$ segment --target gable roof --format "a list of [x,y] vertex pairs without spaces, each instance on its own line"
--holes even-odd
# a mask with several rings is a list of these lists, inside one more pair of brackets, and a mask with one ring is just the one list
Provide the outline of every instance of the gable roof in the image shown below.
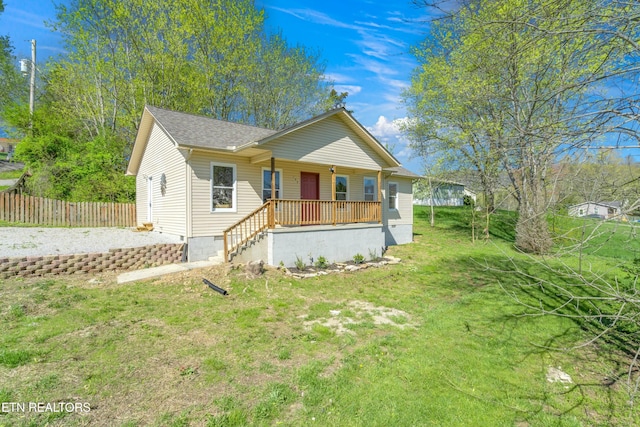
[[275,131],[258,127],[220,120],[198,115],[182,113],[150,106],[145,109],[153,116],[158,124],[174,141],[179,147],[194,148],[233,150],[239,145],[243,145],[266,137],[277,132]]
[[263,138],[251,145],[262,145],[272,141],[288,134],[295,132],[333,116],[339,117],[368,144],[384,159],[391,164],[400,165],[400,162],[363,126],[343,107],[341,107],[326,112],[281,130]]
[[[341,107],[319,115],[279,131],[237,123],[219,120],[199,115],[183,113],[151,106],[145,106],[127,170],[127,175],[136,175],[153,125],[157,124],[167,135],[178,148],[212,150],[220,150],[232,152],[240,152],[247,149],[256,148],[289,134],[295,132],[333,116],[339,117],[350,128],[357,134],[379,155],[389,164],[400,166],[400,162],[345,109]],[[400,168],[406,172],[392,171],[398,175],[418,178],[419,177],[406,169]]]

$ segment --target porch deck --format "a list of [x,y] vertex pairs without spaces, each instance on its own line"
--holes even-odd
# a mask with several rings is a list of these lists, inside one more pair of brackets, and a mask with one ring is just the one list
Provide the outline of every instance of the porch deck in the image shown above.
[[297,200],[270,199],[260,207],[241,220],[224,231],[224,259],[229,262],[229,256],[237,251],[266,230],[273,229],[277,226],[284,227],[319,225],[335,226],[339,224],[382,223],[382,217],[381,202],[363,201],[351,201]]

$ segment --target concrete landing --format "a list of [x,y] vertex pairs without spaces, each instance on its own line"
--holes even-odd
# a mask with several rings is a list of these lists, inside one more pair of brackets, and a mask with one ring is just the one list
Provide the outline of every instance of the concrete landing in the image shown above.
[[125,283],[158,277],[169,274],[201,268],[204,268],[223,264],[222,260],[209,260],[205,261],[201,261],[176,264],[170,264],[122,273],[117,278],[117,283]]
[[14,185],[18,180],[19,179],[0,179],[0,186],[7,186],[9,187]]

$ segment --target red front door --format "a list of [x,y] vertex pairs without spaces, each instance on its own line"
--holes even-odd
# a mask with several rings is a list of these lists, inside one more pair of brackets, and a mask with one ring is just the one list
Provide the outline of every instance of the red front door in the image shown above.
[[[300,198],[303,200],[319,200],[319,174],[315,173],[301,172],[301,179]],[[302,224],[319,222],[319,205],[309,204],[303,203],[301,207],[301,214]]]

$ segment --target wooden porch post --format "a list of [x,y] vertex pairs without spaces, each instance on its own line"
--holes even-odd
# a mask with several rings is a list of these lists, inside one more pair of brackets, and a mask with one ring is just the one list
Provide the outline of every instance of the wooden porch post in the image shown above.
[[332,165],[331,169],[332,175],[332,225],[335,226],[336,224],[337,209],[336,198],[336,166]]
[[378,191],[379,213],[378,211],[379,219],[378,223],[382,223],[382,176],[382,172],[383,171],[379,170],[377,176],[378,186]]
[[276,183],[275,158],[271,157],[270,167],[271,171],[271,198],[274,199],[276,198]]
[[[271,171],[271,199],[274,200],[276,196],[276,183],[275,162],[275,158],[271,157],[270,167]],[[272,200],[268,208],[269,210],[268,216],[269,226],[271,229],[275,228],[275,203]]]
[[229,253],[228,244],[227,232],[225,232],[223,233],[224,241],[224,261],[225,263],[229,262],[229,258],[228,257]]

